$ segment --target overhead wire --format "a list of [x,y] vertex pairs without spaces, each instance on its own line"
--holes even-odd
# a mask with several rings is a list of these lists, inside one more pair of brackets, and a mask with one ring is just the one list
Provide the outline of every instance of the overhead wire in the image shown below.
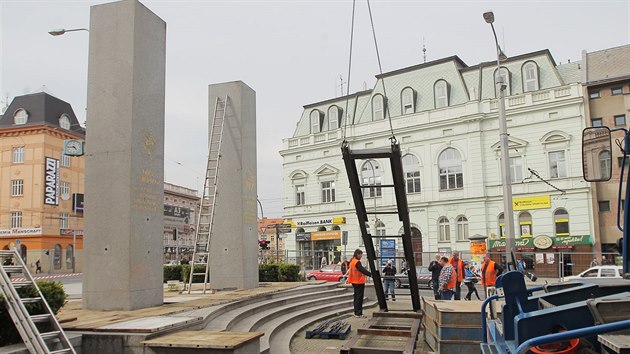
[[347,132],[348,110],[350,90],[350,80],[351,70],[352,56],[353,42],[354,24],[355,16],[356,0],[353,0],[352,15],[351,25],[350,44],[349,52],[348,71],[347,89],[345,109],[342,113],[344,122],[343,136],[343,140],[342,144],[347,146],[346,134]]
[[[381,77],[381,81],[383,89],[384,103],[384,115],[388,118],[390,129],[392,135],[390,139],[391,143],[394,144],[398,141],[395,136],[391,119],[391,114],[389,114],[388,105],[388,101],[385,86],[385,81],[384,77]],[[371,25],[375,47],[379,68],[379,72],[382,76],[383,73],[377,41],[371,8],[369,0],[367,0],[368,9]]]

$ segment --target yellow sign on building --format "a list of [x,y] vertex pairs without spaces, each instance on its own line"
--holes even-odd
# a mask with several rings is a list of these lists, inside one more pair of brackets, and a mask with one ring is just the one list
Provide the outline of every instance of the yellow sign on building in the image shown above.
[[550,196],[546,196],[537,196],[518,198],[513,198],[513,210],[519,210],[540,209],[551,208],[551,203]]

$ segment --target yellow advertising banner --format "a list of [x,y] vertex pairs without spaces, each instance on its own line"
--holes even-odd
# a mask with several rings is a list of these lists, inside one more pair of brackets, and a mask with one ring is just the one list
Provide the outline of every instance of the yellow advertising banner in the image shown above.
[[513,198],[513,210],[521,210],[538,209],[551,208],[550,196],[537,196],[518,198]]
[[311,240],[315,241],[324,240],[332,240],[341,239],[341,230],[332,230],[328,231],[324,231],[312,232],[311,235]]

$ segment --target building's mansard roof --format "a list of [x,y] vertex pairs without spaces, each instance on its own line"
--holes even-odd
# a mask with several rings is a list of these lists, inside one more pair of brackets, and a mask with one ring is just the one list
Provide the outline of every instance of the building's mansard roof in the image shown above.
[[584,83],[590,85],[613,81],[621,79],[628,79],[630,76],[630,62],[627,57],[630,57],[630,45],[625,45],[598,51],[590,52],[583,51],[582,56],[584,64]]
[[[312,133],[310,119],[312,110],[317,110],[324,116],[320,131],[326,131],[328,127],[328,109],[334,105],[345,111],[341,116],[345,117],[346,101],[348,104],[349,120],[348,124],[357,124],[366,123],[374,120],[372,106],[373,98],[379,95],[387,98],[388,116],[395,117],[402,116],[402,91],[410,87],[413,91],[414,103],[413,113],[441,109],[436,107],[435,91],[436,83],[443,80],[447,83],[448,97],[448,107],[461,105],[471,101],[480,101],[496,98],[493,76],[496,70],[496,62],[486,62],[473,66],[467,66],[458,56],[454,56],[377,75],[377,80],[373,89],[304,106],[304,110],[295,130],[293,137],[306,136]],[[562,86],[580,81],[580,62],[557,65],[548,50],[543,50],[509,58],[501,63],[501,67],[509,71],[509,89],[506,95],[518,95],[525,92],[524,69],[528,63],[534,63],[536,68],[538,90]],[[345,124],[341,121],[340,128]]]
[[[60,118],[65,115],[70,123],[69,131],[75,134],[81,135],[85,135],[85,129],[81,127],[75,114],[70,104],[44,92],[31,94],[15,97],[2,116],[0,116],[0,129],[46,125],[54,127],[60,127]],[[15,114],[19,111],[26,111],[27,116],[26,123],[22,124],[15,124]]]

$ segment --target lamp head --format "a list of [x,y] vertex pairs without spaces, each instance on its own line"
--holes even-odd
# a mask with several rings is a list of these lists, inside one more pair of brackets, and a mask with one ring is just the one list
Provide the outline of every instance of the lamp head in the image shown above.
[[65,34],[66,30],[64,29],[55,29],[48,32],[48,33],[53,36],[57,36]]
[[483,13],[483,17],[486,23],[492,24],[494,21],[494,15],[492,11],[488,11],[488,12]]

